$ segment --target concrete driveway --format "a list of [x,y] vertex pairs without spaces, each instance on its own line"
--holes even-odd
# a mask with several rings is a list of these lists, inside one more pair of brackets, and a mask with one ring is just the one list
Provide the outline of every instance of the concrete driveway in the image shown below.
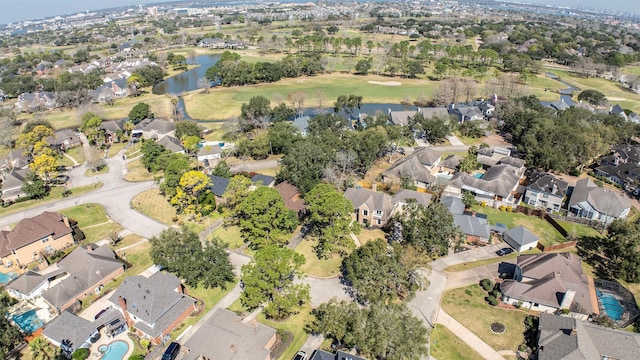
[[472,250],[462,252],[454,254],[438,259],[432,263],[432,268],[439,270],[443,270],[450,266],[470,262],[494,258],[497,258],[496,251],[504,247],[508,247],[507,243],[501,242],[500,243],[477,248]]
[[473,268],[465,271],[453,272],[449,272],[445,289],[446,290],[462,287],[474,284],[478,284],[483,279],[487,278],[493,281],[499,277],[498,267],[500,262],[495,263]]

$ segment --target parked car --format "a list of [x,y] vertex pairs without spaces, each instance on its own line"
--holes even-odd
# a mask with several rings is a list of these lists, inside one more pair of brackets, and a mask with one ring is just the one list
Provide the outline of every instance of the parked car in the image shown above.
[[304,351],[300,351],[294,356],[293,360],[306,360],[306,353]]
[[496,252],[497,255],[502,256],[507,255],[513,253],[514,250],[511,248],[506,247],[501,249]]
[[177,356],[180,351],[181,346],[180,345],[180,344],[176,342],[172,342],[168,347],[162,357],[162,360],[174,360]]

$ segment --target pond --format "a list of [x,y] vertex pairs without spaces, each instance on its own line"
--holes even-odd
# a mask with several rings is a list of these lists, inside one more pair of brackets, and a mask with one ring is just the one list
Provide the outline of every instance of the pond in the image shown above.
[[199,65],[198,67],[191,69],[187,71],[168,78],[157,85],[153,89],[153,94],[181,94],[181,93],[194,90],[199,89],[198,82],[199,79],[205,76],[207,69],[219,61],[220,55],[200,55],[195,57],[195,63]]

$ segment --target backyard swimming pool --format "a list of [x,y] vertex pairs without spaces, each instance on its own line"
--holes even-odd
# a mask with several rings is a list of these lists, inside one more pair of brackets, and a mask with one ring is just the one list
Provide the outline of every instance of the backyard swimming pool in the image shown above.
[[44,322],[38,317],[36,313],[36,309],[33,309],[26,312],[17,315],[13,315],[12,319],[20,328],[24,333],[29,334],[34,332],[44,325]]
[[7,274],[3,273],[0,272],[0,284],[4,284],[7,283],[16,277],[17,274],[12,272],[6,273]]
[[617,299],[613,295],[604,293],[598,290],[597,295],[599,302],[609,318],[615,321],[620,320],[624,311],[624,309]]
[[99,352],[103,354],[101,360],[123,360],[129,348],[127,342],[120,340],[111,343],[107,345],[103,345],[98,348]]

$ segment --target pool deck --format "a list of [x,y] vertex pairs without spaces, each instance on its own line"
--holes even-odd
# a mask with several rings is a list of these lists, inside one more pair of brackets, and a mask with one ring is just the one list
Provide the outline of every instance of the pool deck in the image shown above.
[[134,351],[134,346],[133,342],[128,335],[128,331],[125,331],[113,337],[108,338],[105,333],[104,329],[100,331],[101,335],[99,340],[90,347],[90,356],[88,360],[98,359],[102,357],[102,353],[98,350],[101,346],[105,345],[106,346],[115,341],[121,340],[126,342],[129,347],[123,359],[128,359]]
[[595,285],[593,277],[589,276],[587,276],[589,292],[590,299],[592,306],[592,313],[595,314],[600,314],[599,303],[597,296],[596,291]]

